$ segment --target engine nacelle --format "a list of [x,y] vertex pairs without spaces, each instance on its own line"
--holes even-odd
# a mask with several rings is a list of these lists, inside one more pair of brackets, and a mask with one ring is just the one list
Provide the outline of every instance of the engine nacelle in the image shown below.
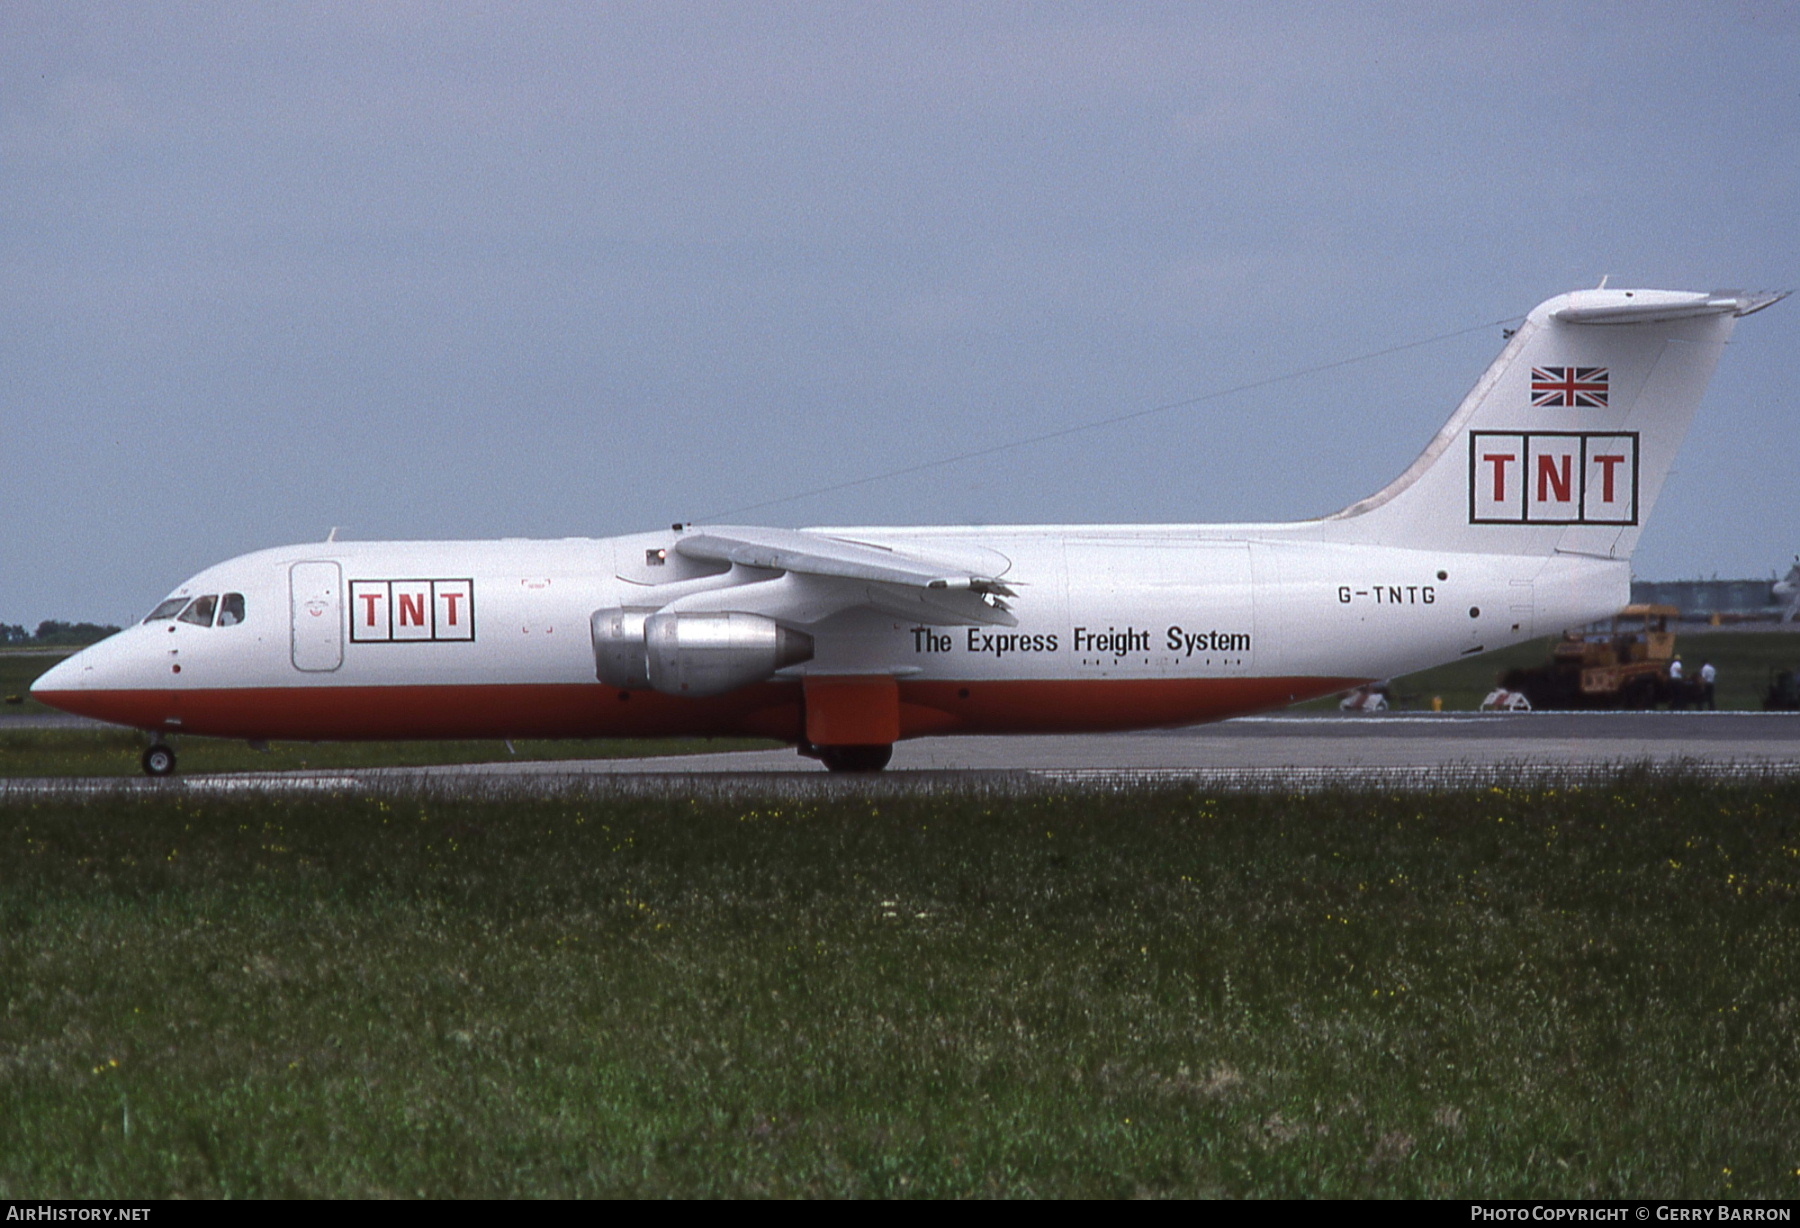
[[811,659],[815,650],[812,638],[761,615],[745,613],[659,613],[653,609],[622,607],[597,611],[590,619],[599,681],[626,690],[652,688],[669,694],[698,697],[721,694],[765,679],[779,669]]
[[784,627],[762,614],[732,613],[657,613],[645,621],[645,644],[648,677],[653,688],[666,693],[694,697],[718,695],[767,678],[778,669],[811,659],[815,650],[811,636]]
[[591,630],[596,659],[596,675],[602,683],[625,690],[642,690],[650,687],[645,649],[644,623],[659,607],[624,607],[598,610],[591,617]]

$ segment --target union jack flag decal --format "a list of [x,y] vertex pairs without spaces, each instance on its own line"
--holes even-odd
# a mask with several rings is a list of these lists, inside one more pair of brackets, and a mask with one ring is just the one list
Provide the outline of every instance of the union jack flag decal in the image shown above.
[[1531,373],[1532,407],[1604,408],[1608,407],[1609,373],[1606,367],[1533,367]]

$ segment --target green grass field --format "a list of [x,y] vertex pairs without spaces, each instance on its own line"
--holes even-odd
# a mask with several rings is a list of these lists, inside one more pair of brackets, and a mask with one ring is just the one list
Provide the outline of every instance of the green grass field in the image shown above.
[[0,806],[0,1196],[1232,1196],[1797,1197],[1800,1189],[1800,788],[1622,779],[1610,788],[1218,797],[1188,791],[791,802],[387,797],[49,799]]
[[0,712],[45,714],[52,711],[29,696],[30,685],[42,674],[69,655],[69,650],[44,651],[43,650],[0,650],[0,701],[4,701],[4,707],[0,707]]

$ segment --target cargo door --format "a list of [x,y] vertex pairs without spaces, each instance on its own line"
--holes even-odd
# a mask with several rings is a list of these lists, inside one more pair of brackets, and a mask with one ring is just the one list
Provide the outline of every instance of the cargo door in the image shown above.
[[1150,671],[1181,676],[1216,676],[1249,674],[1255,666],[1254,602],[1250,549],[1245,543],[1170,537],[1070,539],[1065,544],[1070,591],[1070,638],[1076,661],[1106,673]]
[[1247,542],[1194,541],[1169,544],[1157,552],[1160,564],[1154,602],[1165,615],[1155,637],[1177,672],[1192,675],[1240,675],[1252,673],[1256,662],[1257,632],[1251,554]]
[[295,669],[306,672],[328,672],[340,668],[343,659],[342,586],[340,565],[333,561],[306,561],[291,565],[290,576],[292,634],[292,659]]

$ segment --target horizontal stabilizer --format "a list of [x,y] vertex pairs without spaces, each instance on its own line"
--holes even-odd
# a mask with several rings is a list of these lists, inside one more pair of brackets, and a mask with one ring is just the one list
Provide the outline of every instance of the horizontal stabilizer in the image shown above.
[[1715,315],[1747,316],[1787,297],[1790,292],[1763,292],[1719,291],[1704,293],[1645,290],[1608,291],[1598,290],[1573,293],[1567,296],[1566,304],[1548,313],[1551,319],[1564,324],[1628,324],[1651,323]]

